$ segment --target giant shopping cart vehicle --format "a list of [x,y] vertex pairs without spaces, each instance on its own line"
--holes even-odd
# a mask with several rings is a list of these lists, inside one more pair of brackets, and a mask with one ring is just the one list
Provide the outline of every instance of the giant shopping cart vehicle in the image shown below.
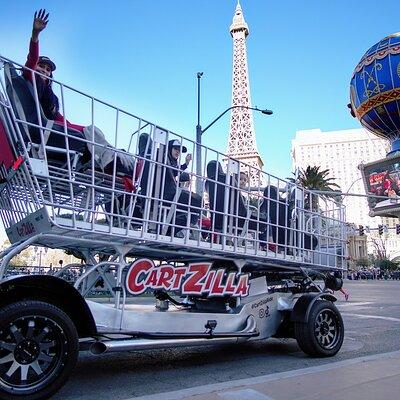
[[[88,126],[79,131],[46,118],[38,101],[37,78],[28,83],[21,75],[22,66],[0,56],[2,73],[0,96],[0,214],[11,245],[0,254],[0,393],[4,398],[48,398],[64,384],[82,349],[95,353],[261,340],[271,337],[294,337],[305,353],[316,356],[333,356],[341,349],[344,333],[342,320],[331,291],[341,288],[340,274],[346,267],[346,229],[343,205],[330,198],[321,196],[216,151],[56,81],[51,82],[60,99],[60,109],[65,116],[71,108],[79,108]],[[10,260],[30,245],[64,250],[83,260],[76,274],[77,264],[65,266],[54,275],[6,275]],[[259,184],[255,187],[239,187],[239,172],[244,172]],[[201,170],[193,170],[197,162],[185,164],[185,152],[197,154],[201,155]],[[112,301],[106,302],[99,298],[99,284]],[[72,283],[62,278],[67,275],[76,277]]]

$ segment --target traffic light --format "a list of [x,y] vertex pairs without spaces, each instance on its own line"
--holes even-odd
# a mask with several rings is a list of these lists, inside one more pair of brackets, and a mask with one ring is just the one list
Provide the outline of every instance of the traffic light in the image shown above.
[[400,224],[396,224],[396,234],[400,234]]
[[358,229],[359,231],[359,236],[363,236],[364,234],[364,227],[363,225],[359,225]]
[[384,226],[382,225],[378,225],[378,231],[379,235],[382,235],[384,231]]

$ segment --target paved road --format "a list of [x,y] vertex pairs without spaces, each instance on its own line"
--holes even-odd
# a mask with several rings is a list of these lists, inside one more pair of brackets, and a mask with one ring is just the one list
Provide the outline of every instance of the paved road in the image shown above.
[[341,352],[332,359],[313,359],[306,356],[299,349],[294,339],[280,340],[272,339],[258,343],[247,344],[238,346],[209,347],[182,349],[172,349],[93,356],[89,354],[82,354],[75,371],[66,385],[54,398],[66,400],[78,399],[93,400],[113,399],[120,400],[148,394],[159,393],[208,384],[253,377],[323,364],[367,355],[400,350],[400,281],[350,281],[345,283],[350,292],[350,300],[345,303],[341,297],[338,304],[343,316],[346,332],[345,341]]

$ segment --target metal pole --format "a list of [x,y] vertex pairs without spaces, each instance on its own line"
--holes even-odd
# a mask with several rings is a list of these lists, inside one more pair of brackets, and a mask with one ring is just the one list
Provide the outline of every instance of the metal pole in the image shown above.
[[202,133],[202,129],[200,123],[200,105],[201,101],[200,94],[201,93],[200,88],[200,83],[203,73],[198,71],[197,76],[197,115],[196,138],[196,176],[197,174],[196,181],[196,192],[201,195],[202,191],[202,182],[201,178],[202,174],[202,153],[201,149]]
[[202,72],[198,72],[197,75],[197,127],[201,126],[200,125],[200,88],[200,81],[203,74]]
[[267,109],[260,109],[256,107],[252,107],[237,105],[229,107],[225,110],[209,124],[203,129],[200,124],[200,79],[203,73],[197,73],[198,85],[198,123],[196,127],[196,173],[198,176],[196,180],[196,193],[202,195],[202,180],[201,178],[202,174],[201,147],[202,135],[222,117],[229,111],[236,108],[243,108],[258,111],[266,115],[272,115],[274,111]]

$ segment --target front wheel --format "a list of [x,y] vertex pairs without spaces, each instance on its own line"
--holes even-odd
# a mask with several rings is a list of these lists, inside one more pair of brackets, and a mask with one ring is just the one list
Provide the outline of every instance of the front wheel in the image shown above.
[[10,400],[22,399],[32,400],[47,399],[57,391],[65,382],[76,363],[79,349],[77,331],[71,319],[60,309],[50,304],[39,301],[27,300],[8,305],[0,310],[0,398]]
[[323,300],[318,300],[312,305],[307,323],[296,322],[294,327],[296,339],[301,349],[308,355],[318,357],[327,357],[334,356],[340,349],[342,345],[344,337],[344,327],[342,318],[339,311],[334,304],[329,301]]

